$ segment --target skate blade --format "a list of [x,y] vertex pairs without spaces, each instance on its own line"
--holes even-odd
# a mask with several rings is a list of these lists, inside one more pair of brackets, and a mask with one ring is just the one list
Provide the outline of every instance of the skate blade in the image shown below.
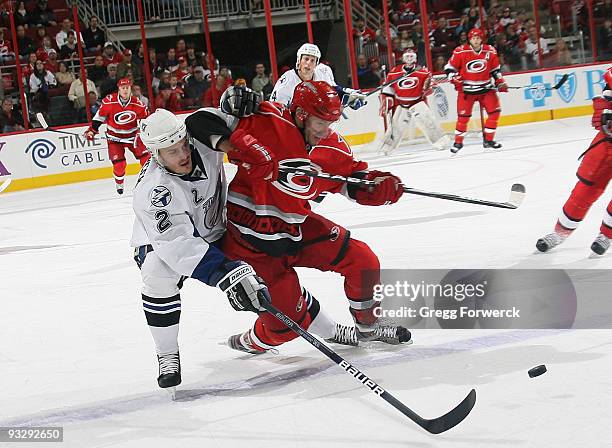
[[176,399],[176,387],[171,387],[167,388],[164,388],[164,391],[168,394],[171,401],[175,401]]
[[600,259],[604,257],[605,255],[605,253],[600,255],[594,252],[592,250],[588,258],[591,259]]

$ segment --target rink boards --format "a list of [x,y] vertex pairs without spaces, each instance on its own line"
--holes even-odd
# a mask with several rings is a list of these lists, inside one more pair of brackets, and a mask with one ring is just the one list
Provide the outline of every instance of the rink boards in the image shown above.
[[[13,191],[113,177],[105,140],[86,141],[83,137],[43,131],[0,136],[0,179],[9,176],[14,180],[6,191]],[[505,79],[510,86],[528,86],[532,88],[511,90],[500,95],[502,106],[501,126],[591,114],[591,98],[601,93],[604,84],[603,77],[607,64],[595,64],[508,75]],[[373,95],[366,106],[356,111],[345,109],[346,118],[340,120],[337,129],[359,153],[359,146],[372,142],[383,130],[383,123],[378,114],[379,102]],[[456,115],[456,92],[450,83],[439,83],[429,97],[429,103],[447,131],[453,131]],[[132,154],[126,150],[128,163],[127,174],[138,173],[139,166]],[[570,77],[559,90],[545,90],[555,85],[565,73]],[[72,132],[82,135],[86,127],[62,127],[63,131]],[[479,114],[475,109],[473,119],[479,121]]]

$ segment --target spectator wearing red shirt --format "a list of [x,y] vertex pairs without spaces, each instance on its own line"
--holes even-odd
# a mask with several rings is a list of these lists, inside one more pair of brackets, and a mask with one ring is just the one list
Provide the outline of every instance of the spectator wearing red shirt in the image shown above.
[[215,78],[215,82],[204,94],[204,99],[203,99],[205,107],[219,107],[219,101],[222,94],[231,84],[231,81],[228,82],[224,75],[220,74]]
[[45,69],[50,72],[55,73],[59,71],[59,65],[58,56],[57,52],[53,49],[50,49],[47,59],[44,62]]
[[33,72],[35,68],[36,64],[37,59],[38,60],[36,53],[30,53],[28,57],[28,63],[24,66],[22,68],[22,73],[23,77],[27,80],[29,80],[30,76]]
[[11,49],[11,45],[9,40],[4,38],[4,31],[1,27],[0,30],[0,61],[7,59],[14,58],[14,54]]
[[190,66],[189,66],[186,58],[182,56],[178,58],[178,60],[179,64],[178,69],[173,72],[173,75],[176,76],[179,82],[182,83],[184,82],[186,77],[190,75],[193,69],[190,70]]
[[177,58],[184,57],[186,56],[187,52],[186,43],[184,39],[179,39],[176,44],[176,50],[175,48],[176,56]]
[[121,63],[123,59],[121,55],[117,53],[114,46],[112,42],[105,42],[103,53],[102,52],[103,62],[104,66],[108,66],[110,64],[117,64]]
[[374,42],[376,38],[376,33],[371,29],[366,27],[366,23],[361,19],[356,22],[355,28],[353,30],[353,35],[356,37],[360,37],[363,39],[363,43]]

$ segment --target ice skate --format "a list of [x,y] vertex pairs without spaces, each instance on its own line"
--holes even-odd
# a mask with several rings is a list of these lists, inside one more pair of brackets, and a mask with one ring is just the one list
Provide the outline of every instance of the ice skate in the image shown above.
[[175,399],[176,386],[181,385],[180,359],[179,352],[161,355],[157,355],[159,366],[159,375],[157,380],[159,387],[165,389],[170,395],[173,400]]
[[603,256],[610,246],[610,240],[604,234],[600,233],[591,245],[591,251],[598,256]]
[[502,147],[501,143],[498,142],[494,140],[487,140],[483,142],[483,147],[486,149],[501,149]]
[[412,343],[410,331],[404,327],[397,325],[390,321],[380,319],[372,325],[356,324],[356,333],[359,341],[368,342],[378,341],[393,345],[397,345],[403,343],[411,344]]
[[335,327],[333,331],[333,336],[325,341],[327,342],[352,346],[358,346],[359,342],[357,336],[356,330],[354,326],[349,326],[336,323]]
[[240,334],[233,335],[229,337],[227,342],[229,347],[236,350],[251,354],[262,354],[269,351],[256,345],[253,341],[251,335],[252,329],[250,329],[245,332]]
[[450,146],[450,150],[452,154],[455,154],[459,152],[463,147],[464,146],[463,143],[461,143],[455,142],[451,148]]
[[124,191],[123,183],[120,183],[116,182],[116,190],[119,195],[122,195]]
[[538,251],[544,253],[549,251],[563,242],[567,237],[557,233],[553,232],[539,239],[536,243],[536,247]]

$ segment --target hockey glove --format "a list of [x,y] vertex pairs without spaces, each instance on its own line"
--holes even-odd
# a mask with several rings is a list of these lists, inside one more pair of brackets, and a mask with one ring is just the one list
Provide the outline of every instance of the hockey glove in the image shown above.
[[376,170],[366,172],[361,172],[353,173],[350,177],[356,177],[361,179],[374,181],[376,185],[350,185],[347,187],[349,196],[355,200],[358,204],[374,206],[392,204],[398,201],[403,194],[403,189],[401,179],[394,175],[388,172],[384,172]]
[[498,92],[500,92],[504,93],[508,92],[508,86],[503,78],[500,77],[495,80],[495,85]]
[[94,140],[95,136],[98,132],[90,126],[85,132],[84,135],[86,139],[90,141]]
[[345,88],[340,86],[335,86],[336,91],[340,97],[343,107],[349,107],[354,110],[356,110],[363,106],[367,105],[367,97],[364,93],[359,90],[349,88]]
[[241,129],[238,129],[231,134],[230,141],[234,149],[227,153],[229,161],[242,167],[247,170],[248,174],[256,178],[267,180],[276,180],[278,173],[278,163],[274,155],[270,149],[260,144],[252,135]]
[[603,118],[604,111],[607,109],[612,109],[612,102],[607,100],[602,96],[598,96],[593,98],[593,106],[594,112],[592,118],[592,126],[598,130],[602,130]]
[[612,109],[605,109],[602,114],[601,118],[602,130],[608,137],[612,137]]
[[230,86],[222,95],[220,101],[220,107],[223,112],[239,118],[244,118],[256,113],[262,98],[260,94],[246,87],[240,86]]
[[210,276],[210,283],[218,287],[226,294],[231,306],[237,311],[244,311],[261,312],[266,310],[261,305],[262,300],[271,301],[267,287],[261,278],[257,276],[253,268],[248,264],[242,261],[233,261],[226,259],[214,273]]

